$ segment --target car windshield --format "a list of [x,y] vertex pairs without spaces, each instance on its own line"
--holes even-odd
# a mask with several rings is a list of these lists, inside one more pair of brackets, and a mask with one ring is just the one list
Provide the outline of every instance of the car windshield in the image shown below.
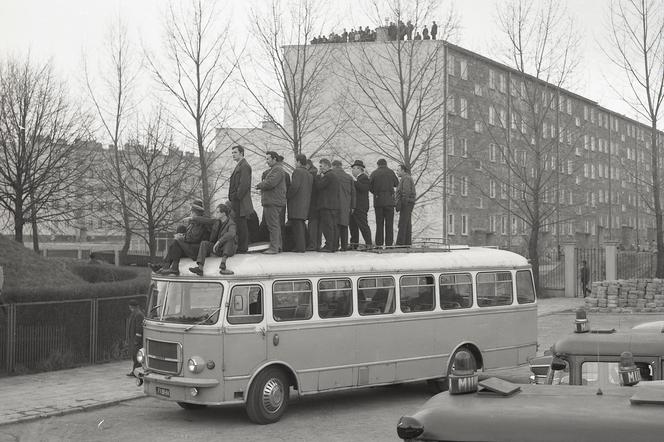
[[151,301],[151,308],[148,317],[162,321],[187,324],[215,324],[219,317],[223,292],[223,286],[218,283],[155,281],[152,286]]

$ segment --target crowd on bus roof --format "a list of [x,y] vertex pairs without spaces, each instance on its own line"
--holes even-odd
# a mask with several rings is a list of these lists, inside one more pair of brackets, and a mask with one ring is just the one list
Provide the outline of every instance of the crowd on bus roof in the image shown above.
[[[387,41],[405,40],[436,40],[438,31],[438,26],[434,20],[430,29],[425,24],[421,33],[409,19],[406,23],[399,19],[397,23],[391,22],[386,26],[387,30]],[[371,29],[367,26],[363,27],[359,26],[357,29],[353,28],[349,31],[344,28],[342,33],[331,32],[329,36],[321,35],[312,39],[310,44],[336,43],[357,42],[369,42],[376,41],[377,29]]]
[[[353,249],[392,246],[394,242],[393,224],[395,211],[399,213],[396,246],[410,246],[412,242],[412,213],[416,198],[415,184],[406,165],[399,165],[396,172],[389,168],[386,159],[378,159],[376,169],[369,174],[362,160],[355,160],[350,166],[350,174],[345,171],[341,161],[322,158],[318,161],[318,169],[303,153],[295,156],[296,166],[291,175],[284,170],[282,156],[272,150],[265,153],[267,167],[255,187],[261,194],[262,216],[260,222],[251,198],[252,182],[252,168],[244,157],[244,146],[236,145],[231,150],[236,165],[229,180],[228,202],[217,206],[212,217],[205,216],[202,200],[194,200],[191,204],[191,216],[185,219],[186,224],[179,226],[162,262],[150,264],[153,271],[166,275],[179,275],[179,258],[188,257],[195,260],[197,265],[188,269],[195,274],[202,275],[206,258],[212,255],[221,257],[219,274],[233,274],[226,266],[227,259],[235,255],[248,252],[250,243],[266,241],[270,244],[263,254],[278,254],[284,251],[298,252],[315,251],[331,253]],[[374,242],[368,220],[369,194],[373,194],[373,204],[376,221]],[[364,241],[363,245],[358,244],[360,233]]]

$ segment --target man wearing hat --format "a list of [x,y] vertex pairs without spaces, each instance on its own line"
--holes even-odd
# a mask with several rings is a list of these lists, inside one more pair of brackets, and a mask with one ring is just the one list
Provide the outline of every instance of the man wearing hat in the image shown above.
[[223,275],[233,274],[233,271],[227,269],[226,264],[227,258],[232,257],[236,253],[237,247],[236,225],[231,216],[231,210],[228,204],[219,204],[216,209],[215,216],[217,219],[213,226],[209,239],[201,242],[197,258],[197,266],[188,268],[192,272],[202,277],[206,258],[212,253],[221,257],[219,269],[219,273]]
[[352,166],[352,174],[355,179],[354,184],[356,199],[355,207],[350,218],[350,239],[351,247],[356,249],[359,242],[359,233],[361,232],[362,236],[367,247],[372,247],[372,242],[371,231],[368,222],[369,198],[369,178],[365,171],[365,164],[360,160],[355,160]]
[[152,270],[164,275],[179,275],[179,262],[181,257],[197,258],[201,241],[210,237],[210,232],[211,226],[215,221],[215,219],[204,216],[204,210],[202,201],[198,199],[191,202],[191,216],[185,219],[187,222],[185,234],[178,237],[171,243],[161,266],[155,265],[151,265]]
[[126,337],[126,342],[129,354],[131,355],[133,363],[131,371],[125,375],[130,376],[135,376],[134,370],[142,365],[136,359],[138,349],[142,348],[143,332],[143,325],[144,315],[139,304],[136,300],[133,299],[129,301],[130,316],[127,322]]
[[393,246],[393,225],[395,206],[395,201],[394,197],[395,189],[399,183],[398,179],[394,171],[387,167],[387,161],[382,158],[377,161],[378,168],[372,172],[369,179],[370,183],[370,190],[374,196],[374,207],[376,218],[376,233],[375,242],[376,246]]

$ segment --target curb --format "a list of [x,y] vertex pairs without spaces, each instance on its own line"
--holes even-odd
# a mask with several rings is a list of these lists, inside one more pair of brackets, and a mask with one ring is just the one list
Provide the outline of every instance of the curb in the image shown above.
[[143,398],[149,397],[143,393],[139,396],[134,396],[104,401],[88,405],[71,407],[70,408],[43,413],[27,416],[16,419],[3,422],[0,421],[0,427],[13,424],[24,423],[40,419],[66,415],[75,413],[88,411],[107,407],[117,405],[121,403]]

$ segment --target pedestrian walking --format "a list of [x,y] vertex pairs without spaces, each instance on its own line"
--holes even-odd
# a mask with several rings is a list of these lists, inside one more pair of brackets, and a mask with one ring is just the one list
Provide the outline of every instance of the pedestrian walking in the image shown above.
[[416,196],[416,192],[414,182],[410,174],[409,168],[402,164],[398,167],[397,174],[399,178],[399,183],[396,191],[395,200],[395,208],[399,215],[398,229],[396,245],[401,245],[410,246],[412,243],[412,212],[414,207]]
[[137,360],[137,351],[142,347],[143,335],[143,328],[144,314],[137,300],[129,300],[130,315],[127,322],[126,337],[126,342],[128,351],[132,358],[132,370],[125,375],[128,376],[136,376],[134,372],[135,369],[141,367],[141,365]]
[[296,166],[292,174],[291,183],[287,193],[288,218],[292,233],[293,241],[293,251],[299,253],[305,252],[306,248],[306,236],[305,221],[308,217],[313,183],[313,178],[307,169],[307,159],[305,154],[298,154],[296,157]]
[[331,164],[329,160],[322,158],[319,162],[319,173],[315,179],[315,184],[318,194],[318,215],[322,234],[325,238],[325,246],[320,249],[320,251],[327,252],[335,252],[337,243],[337,222],[339,206],[339,183],[336,175],[331,170]]
[[270,168],[265,175],[264,179],[255,187],[261,191],[261,203],[263,207],[263,214],[266,226],[269,233],[269,248],[262,253],[266,254],[276,254],[281,252],[282,246],[281,212],[285,207],[287,202],[286,197],[286,184],[285,173],[279,161],[280,155],[273,151],[268,151],[266,154],[266,163]]
[[586,260],[582,260],[582,266],[580,270],[580,274],[581,282],[583,297],[587,297],[587,295],[591,293],[591,289],[589,288],[590,282],[590,272]]
[[369,189],[373,196],[374,207],[376,219],[376,229],[375,246],[393,246],[393,227],[395,203],[394,195],[395,189],[398,185],[398,179],[394,171],[387,167],[387,161],[384,159],[378,159],[377,164],[378,168],[371,173],[369,180]]
[[352,176],[346,173],[343,169],[341,161],[335,159],[332,163],[332,171],[337,177],[339,184],[339,207],[337,223],[338,235],[340,243],[340,249],[345,252],[349,247],[349,235],[348,228],[352,211],[355,206],[355,190]]
[[350,218],[350,242],[351,248],[357,249],[359,241],[359,233],[361,232],[366,247],[372,246],[371,230],[368,224],[369,196],[369,178],[365,171],[365,164],[360,160],[356,160],[351,167],[353,177],[355,178],[354,182],[355,196],[355,207]]
[[231,175],[229,182],[229,190],[228,197],[231,203],[233,218],[237,231],[237,253],[246,253],[248,250],[249,239],[248,222],[247,220],[253,211],[253,204],[251,198],[252,169],[244,157],[244,146],[237,145],[231,148],[232,159],[237,163]]

